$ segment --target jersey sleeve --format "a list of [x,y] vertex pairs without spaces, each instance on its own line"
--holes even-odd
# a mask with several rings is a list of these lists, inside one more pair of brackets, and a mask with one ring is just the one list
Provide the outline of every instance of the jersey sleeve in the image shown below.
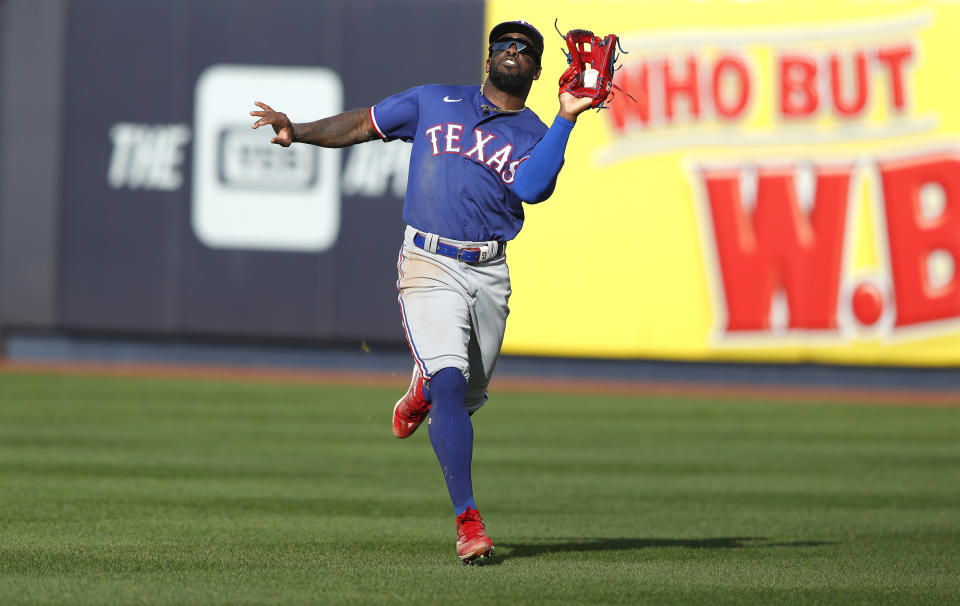
[[419,103],[421,87],[415,87],[387,98],[370,108],[370,117],[373,127],[381,138],[386,141],[400,139],[408,142],[412,141],[416,132],[419,118]]
[[558,175],[563,165],[566,146],[574,124],[558,115],[546,133],[526,158],[519,165],[514,186],[514,193],[529,203],[536,203],[547,199],[552,195]]

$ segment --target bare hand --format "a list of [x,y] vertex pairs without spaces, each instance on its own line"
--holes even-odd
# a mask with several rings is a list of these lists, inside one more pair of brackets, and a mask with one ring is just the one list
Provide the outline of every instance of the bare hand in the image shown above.
[[275,111],[265,103],[257,101],[255,105],[259,106],[264,111],[251,111],[249,115],[261,117],[260,119],[252,125],[253,129],[266,125],[272,126],[276,136],[272,138],[270,142],[276,144],[286,147],[290,146],[294,140],[295,132],[292,124],[285,113]]
[[591,107],[592,99],[588,97],[579,98],[568,92],[564,92],[559,95],[561,108],[559,114],[562,117],[572,122],[576,122],[577,116]]

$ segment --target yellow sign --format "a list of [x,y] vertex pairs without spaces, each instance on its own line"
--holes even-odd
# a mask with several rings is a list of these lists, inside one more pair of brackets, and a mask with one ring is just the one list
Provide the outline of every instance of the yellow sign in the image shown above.
[[558,110],[556,81],[566,66],[563,38],[554,31],[581,28],[619,35],[624,52],[614,82],[636,100],[617,92],[609,110],[581,115],[571,137],[556,194],[546,203],[527,207],[527,222],[508,252],[515,288],[504,351],[517,354],[929,365],[960,364],[960,85],[955,74],[956,43],[960,33],[960,4],[826,0],[798,2],[600,2],[567,1],[524,3],[490,0],[486,25],[519,18],[533,23],[546,37],[543,74],[528,102],[548,125]]

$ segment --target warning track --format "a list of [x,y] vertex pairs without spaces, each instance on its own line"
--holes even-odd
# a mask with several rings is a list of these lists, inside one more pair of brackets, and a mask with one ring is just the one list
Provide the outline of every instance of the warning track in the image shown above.
[[[876,388],[853,386],[824,386],[812,384],[768,384],[667,381],[619,379],[602,379],[507,375],[494,378],[490,390],[519,393],[542,393],[626,396],[651,396],[669,398],[704,398],[783,402],[891,406],[960,407],[960,389],[890,388]],[[0,359],[0,374],[50,374],[61,375],[245,382],[379,387],[403,390],[408,386],[410,376],[396,372],[316,369],[294,369],[244,366],[79,362],[31,362]]]

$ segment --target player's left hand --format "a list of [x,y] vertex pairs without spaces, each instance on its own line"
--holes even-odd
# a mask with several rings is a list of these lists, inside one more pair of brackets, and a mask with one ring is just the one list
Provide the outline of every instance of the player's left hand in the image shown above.
[[559,96],[560,104],[561,108],[559,114],[562,117],[572,122],[576,122],[577,116],[591,107],[593,99],[589,97],[579,98],[568,92],[561,92]]

